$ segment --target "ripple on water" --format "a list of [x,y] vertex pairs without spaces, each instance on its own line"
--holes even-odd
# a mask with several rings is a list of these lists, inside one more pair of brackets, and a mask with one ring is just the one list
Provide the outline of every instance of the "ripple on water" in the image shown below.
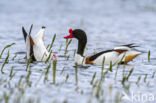
[[[40,101],[40,103],[58,102],[59,103],[65,101],[72,103],[85,103],[89,101],[93,103],[98,102],[104,102],[100,99],[104,99],[105,103],[115,102],[122,97],[122,92],[125,91],[129,93],[133,92],[150,93],[155,94],[156,76],[152,76],[156,70],[156,55],[155,51],[156,31],[155,27],[156,23],[156,16],[154,8],[155,3],[154,0],[146,1],[148,0],[141,0],[136,2],[135,0],[118,0],[120,1],[112,0],[107,1],[99,0],[79,0],[75,1],[71,0],[66,1],[64,0],[55,0],[49,1],[47,0],[38,2],[38,0],[24,0],[26,1],[17,0],[11,1],[5,0],[0,1],[0,19],[1,23],[0,28],[0,52],[7,45],[16,42],[16,45],[6,50],[10,50],[10,55],[8,63],[6,63],[3,70],[4,74],[0,73],[0,103],[3,98],[5,91],[11,98],[8,100],[13,102],[19,98],[21,99],[22,103],[27,103],[27,101]],[[86,31],[88,38],[87,48],[85,54],[87,56],[103,50],[111,49],[118,45],[133,43],[141,46],[138,49],[146,52],[151,51],[151,55],[150,62],[148,62],[148,57],[147,52],[141,55],[127,65],[121,65],[117,70],[117,66],[112,67],[112,73],[108,70],[110,66],[105,66],[104,71],[105,76],[104,77],[103,82],[100,82],[101,78],[101,70],[102,66],[88,65],[77,65],[78,70],[77,75],[78,83],[76,83],[74,56],[74,51],[77,47],[77,40],[73,39],[71,44],[69,45],[67,55],[64,54],[66,42],[63,37],[68,34],[69,27],[74,29],[78,28],[83,29]],[[30,63],[29,69],[27,66],[27,62],[26,58],[25,45],[21,28],[23,26],[29,29],[31,24],[34,24],[32,32],[33,37],[44,24],[47,28],[45,34],[45,44],[51,43],[52,35],[56,33],[56,39],[52,48],[55,53],[57,53],[58,59],[56,66],[56,71],[53,65],[53,60],[47,63],[39,62]],[[5,51],[0,61],[0,67],[2,66],[8,53]],[[128,80],[123,81],[123,77],[128,76],[129,72],[133,67],[133,71]],[[12,67],[15,74],[10,80],[11,69]],[[54,85],[54,72],[56,72],[55,81]],[[127,103],[127,101],[122,101],[122,103]],[[48,68],[49,64],[51,65],[49,70]],[[141,76],[140,80],[137,79]],[[98,92],[100,93],[98,98]],[[92,79],[93,81],[91,86]],[[95,74],[95,78],[93,78]]]

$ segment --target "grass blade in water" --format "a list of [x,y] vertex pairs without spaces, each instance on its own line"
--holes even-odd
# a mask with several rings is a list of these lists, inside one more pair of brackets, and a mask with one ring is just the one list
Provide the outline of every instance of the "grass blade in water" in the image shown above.
[[9,103],[10,96],[5,92],[4,91],[3,95],[5,102],[5,103]]
[[101,80],[102,80],[104,75],[103,74],[105,61],[105,57],[103,57],[102,65],[101,72]]
[[45,62],[46,64],[51,58],[52,51],[51,51],[48,57]]
[[76,62],[75,67],[75,80],[77,86],[78,84],[78,66]]
[[67,81],[69,77],[69,73],[68,75],[67,73],[65,82],[67,82]]
[[68,39],[66,40],[66,44],[65,53],[64,54],[68,53],[67,52],[68,47],[70,44],[72,40],[72,38],[68,43]]
[[96,76],[96,72],[95,72],[92,77],[92,79],[90,83],[92,85]]
[[141,79],[141,76],[139,76],[136,83],[137,85]]
[[13,67],[12,67],[9,75],[10,79],[11,80],[15,74],[14,72],[13,74]]
[[145,84],[147,80],[147,75],[149,74],[145,74],[144,80]]
[[62,44],[61,43],[59,50],[60,52],[62,48]]
[[26,72],[29,67],[30,62],[31,64],[31,59],[30,57],[27,61],[26,70]]
[[1,68],[1,73],[5,73],[3,71],[3,69],[5,65],[8,61],[10,54],[8,50],[7,56]]
[[28,86],[31,86],[30,77],[32,73],[31,70],[31,69],[30,67],[28,73],[26,77],[26,82]]
[[47,79],[48,81],[48,76],[51,65],[51,62],[46,68],[45,76],[44,81],[44,83]]
[[112,62],[111,60],[109,69],[112,73]]
[[0,59],[1,58],[5,50],[6,49],[12,46],[13,45],[15,45],[15,43],[11,43],[13,44],[7,45],[5,46],[0,55]]
[[53,63],[53,83],[54,85],[56,81],[55,77],[56,79],[56,67],[57,61],[54,60]]
[[48,51],[50,52],[51,49],[54,43],[56,38],[56,33],[53,37],[52,42],[50,46]]
[[132,73],[134,69],[132,68],[129,73],[126,79],[128,80]]
[[148,62],[150,62],[150,57],[151,53],[149,49],[148,54]]

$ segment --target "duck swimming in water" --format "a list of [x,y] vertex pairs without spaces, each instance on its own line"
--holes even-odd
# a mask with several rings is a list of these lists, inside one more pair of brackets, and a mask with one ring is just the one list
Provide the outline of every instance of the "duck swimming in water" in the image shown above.
[[136,46],[133,44],[122,45],[114,48],[114,49],[103,51],[93,55],[85,57],[83,55],[87,42],[87,36],[85,32],[83,30],[79,29],[74,29],[76,30],[69,29],[69,34],[70,32],[69,36],[64,37],[65,39],[76,38],[78,41],[78,47],[77,52],[75,56],[75,63],[80,64],[90,64],[101,65],[103,64],[103,60],[104,60],[104,64],[109,65],[110,63],[115,64],[117,64],[121,62],[122,63],[126,64],[131,61],[136,57],[142,53],[139,51],[133,50],[133,49],[138,46]]

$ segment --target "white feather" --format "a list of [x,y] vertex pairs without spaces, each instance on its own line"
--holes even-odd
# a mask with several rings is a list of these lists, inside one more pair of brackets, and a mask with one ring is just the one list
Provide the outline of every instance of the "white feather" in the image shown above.
[[26,38],[26,45],[27,55],[27,59],[30,59],[30,40],[28,36]]
[[126,46],[117,46],[119,47],[115,47],[114,50],[120,50],[118,49],[125,50],[130,50],[132,49]]
[[108,52],[103,54],[95,59],[94,62],[96,65],[102,65],[103,63],[103,58],[105,60],[104,63],[105,65],[109,65],[111,61],[113,65],[114,64],[117,62],[118,58],[118,53],[114,51],[110,51],[112,52]]
[[80,64],[84,64],[85,62],[85,57],[80,56],[82,55],[76,54],[75,55],[75,63]]
[[[49,56],[50,53],[48,52],[44,44],[44,42],[42,38],[43,38],[45,30],[45,28],[42,28],[34,37],[33,39],[34,43],[33,49],[34,55],[37,61],[46,61],[46,60]],[[53,54],[51,54],[50,59],[51,59]]]

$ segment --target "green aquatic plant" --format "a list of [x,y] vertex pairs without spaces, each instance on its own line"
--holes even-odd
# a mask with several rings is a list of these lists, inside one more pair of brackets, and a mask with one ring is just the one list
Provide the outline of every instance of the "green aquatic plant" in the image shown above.
[[141,76],[139,76],[136,82],[137,85],[140,81],[141,79]]
[[53,37],[53,38],[48,51],[50,52],[51,48],[52,48],[56,38],[56,33]]
[[63,74],[65,67],[63,67],[63,69],[61,71],[60,75]]
[[27,61],[26,70],[27,71],[31,62],[31,58],[30,57]]
[[147,76],[148,74],[145,74],[144,81],[146,84]]
[[30,67],[28,73],[26,77],[26,82],[28,86],[31,86],[30,77],[32,73],[31,69]]
[[155,75],[155,72],[153,72],[152,77],[153,79]]
[[15,74],[13,71],[13,67],[12,67],[9,75],[10,79],[11,80]]
[[39,78],[35,84],[35,86],[37,86],[41,79],[44,73],[42,72]]
[[61,51],[63,45],[61,43],[60,46],[59,51]]
[[92,85],[94,81],[96,76],[96,72],[95,72],[92,77],[92,79],[90,83]]
[[129,72],[128,77],[127,75],[126,80],[128,80],[132,73],[134,69],[132,68]]
[[129,72],[127,76],[125,75],[123,75],[122,79],[122,83],[124,86],[126,80],[127,81],[128,81],[130,76],[131,76],[131,75],[133,71],[133,67]]
[[124,54],[120,60],[118,64],[118,67],[121,65],[126,54],[125,52]]
[[78,85],[78,65],[79,64],[75,63],[75,84]]
[[101,90],[102,88],[102,83],[99,79],[98,84],[96,90],[96,94],[95,95],[97,99],[99,99]]
[[115,95],[114,103],[122,103],[121,100],[122,97],[121,96],[119,92],[118,91]]
[[73,57],[75,57],[76,51],[76,49],[74,49],[74,52]]
[[2,51],[0,55],[0,60],[5,50],[6,49],[12,46],[13,45],[15,45],[15,43],[11,43],[13,44],[6,45]]
[[45,62],[46,63],[50,60],[52,55],[50,54],[52,54],[52,50],[51,50],[49,55]]
[[66,83],[69,77],[69,74],[67,74],[66,77],[65,81]]
[[70,57],[70,55],[66,57],[67,62],[68,61]]
[[109,71],[113,72],[112,71],[112,68],[113,64],[112,66],[112,61],[110,62]]
[[150,62],[150,57],[151,53],[149,49],[148,54],[148,62]]
[[48,76],[51,65],[50,63],[46,68],[45,76],[44,81],[44,83],[47,79],[48,81]]
[[114,80],[116,80],[117,75],[119,67],[117,67],[116,70]]
[[49,43],[46,48],[47,50],[50,46],[50,45]]
[[117,65],[116,71],[115,74],[114,80],[116,80],[117,75],[118,71],[119,68],[122,63],[123,60],[125,56],[125,54],[124,54],[121,59]]
[[101,80],[102,80],[104,75],[103,74],[105,62],[105,57],[103,57],[102,65],[101,72]]
[[6,93],[8,92],[4,92],[3,95],[5,102],[5,103],[9,103],[10,96],[8,96],[10,95]]
[[22,75],[21,74],[19,81],[18,82],[18,86],[20,86],[22,82],[22,80],[24,76]]
[[72,39],[68,41],[68,38],[66,41],[65,53],[64,54],[66,55],[68,47],[72,41]]
[[7,57],[5,59],[4,63],[2,65],[1,69],[1,73],[5,73],[3,71],[5,65],[8,61],[10,54],[8,49]]
[[122,77],[126,76],[125,75],[125,64],[123,67]]
[[55,84],[56,80],[56,67],[57,61],[53,61],[53,84]]
[[17,55],[16,53],[12,59],[13,61],[17,56]]

